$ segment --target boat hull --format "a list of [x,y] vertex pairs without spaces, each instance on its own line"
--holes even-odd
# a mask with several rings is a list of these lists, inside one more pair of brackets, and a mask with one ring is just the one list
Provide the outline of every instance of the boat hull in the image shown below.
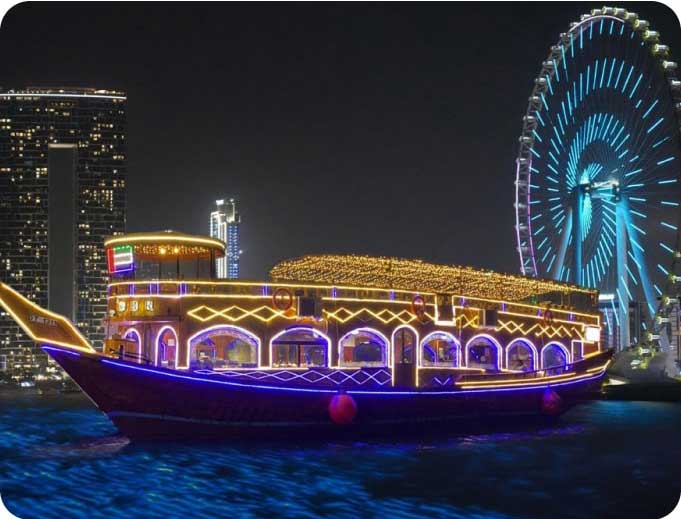
[[[545,400],[547,391],[559,395],[560,407],[551,414],[555,415],[592,396],[600,390],[603,372],[586,375],[576,381],[538,384],[527,387],[503,387],[488,389],[415,390],[388,388],[343,390],[227,380],[206,373],[184,372],[152,367],[106,358],[99,354],[76,352],[44,344],[44,349],[60,364],[97,406],[114,423],[121,433],[132,439],[199,439],[237,437],[244,438],[311,435],[352,435],[426,426],[441,422],[483,420],[546,415]],[[333,421],[330,412],[330,402],[340,391],[349,395],[357,406],[352,423],[343,425]]]

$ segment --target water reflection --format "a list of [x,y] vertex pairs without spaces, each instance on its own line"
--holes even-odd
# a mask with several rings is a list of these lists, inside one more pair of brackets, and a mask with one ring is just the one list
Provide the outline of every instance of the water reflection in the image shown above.
[[313,442],[292,438],[287,442],[213,445],[179,443],[135,444],[117,435],[109,421],[80,396],[53,398],[0,399],[0,490],[9,509],[23,518],[157,517],[161,518],[277,515],[281,517],[601,517],[626,512],[629,517],[661,517],[681,491],[681,406],[672,404],[595,402],[572,411],[552,427],[542,423],[479,427],[431,435],[357,441]]

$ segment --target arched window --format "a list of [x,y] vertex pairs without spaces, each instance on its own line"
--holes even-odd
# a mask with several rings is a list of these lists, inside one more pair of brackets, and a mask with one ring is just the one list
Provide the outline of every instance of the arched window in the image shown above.
[[376,330],[369,328],[361,328],[351,331],[344,335],[339,341],[339,357],[341,366],[366,366],[385,367],[388,363],[388,339],[382,334]]
[[431,366],[456,367],[460,366],[460,356],[461,352],[460,345],[457,339],[449,333],[437,331],[429,334],[421,341],[421,365],[425,367]]
[[416,363],[416,356],[419,337],[417,331],[412,327],[408,325],[403,325],[394,330],[391,337],[393,347],[392,358],[393,365],[397,364],[410,365]]
[[328,365],[328,358],[331,341],[326,335],[319,331],[310,327],[302,327],[298,326],[284,330],[273,337],[270,343],[270,360],[271,366],[292,368],[307,367],[323,367]]
[[155,365],[165,367],[174,368],[176,364],[177,348],[177,336],[174,330],[171,326],[164,326],[159,331],[156,337],[155,344]]
[[254,368],[258,366],[258,362],[260,346],[260,339],[247,330],[233,325],[217,325],[199,332],[188,339],[188,363],[191,369],[213,369]]
[[556,342],[551,342],[544,346],[541,353],[542,367],[546,372],[549,375],[559,374],[567,369],[568,364],[570,363],[570,356],[566,347],[560,343]]
[[538,354],[536,349],[532,342],[526,339],[515,339],[506,347],[506,366],[507,370],[526,372],[537,370],[538,360]]
[[499,370],[501,361],[502,349],[500,344],[491,336],[484,334],[480,334],[470,339],[466,345],[466,366],[470,368],[474,368],[490,370]]
[[142,353],[142,339],[140,333],[134,328],[130,328],[123,334],[123,339],[130,341],[134,341],[135,345],[131,348],[125,348],[125,353],[132,357],[136,356],[138,360],[141,359]]

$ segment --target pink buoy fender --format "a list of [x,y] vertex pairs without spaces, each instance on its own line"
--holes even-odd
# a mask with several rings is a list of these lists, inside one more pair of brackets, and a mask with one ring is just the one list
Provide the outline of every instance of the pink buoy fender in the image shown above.
[[347,425],[353,422],[357,413],[357,405],[354,399],[349,395],[345,393],[338,393],[330,400],[328,408],[330,417],[334,423],[341,425]]
[[541,412],[546,415],[551,416],[556,416],[560,414],[563,410],[563,403],[562,399],[559,394],[550,388],[547,387],[542,396],[541,403]]

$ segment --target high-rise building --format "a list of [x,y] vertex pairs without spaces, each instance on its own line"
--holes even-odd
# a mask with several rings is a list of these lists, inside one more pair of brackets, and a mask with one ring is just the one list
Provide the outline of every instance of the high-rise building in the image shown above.
[[241,220],[237,208],[235,199],[231,198],[227,200],[221,199],[216,201],[216,209],[210,214],[210,236],[221,240],[226,243],[226,254],[223,258],[216,259],[216,272],[218,278],[224,278],[235,279],[239,277],[239,265],[241,253],[240,246],[240,224]]
[[[21,90],[0,90],[0,278],[40,305],[69,316],[83,333],[97,346],[104,340],[103,320],[107,306],[106,293],[107,267],[103,244],[104,237],[125,232],[126,186],[126,96],[121,92],[90,89],[58,88],[29,88]],[[13,322],[0,311],[0,366],[15,379],[28,378],[43,372],[48,363],[47,358]]]

